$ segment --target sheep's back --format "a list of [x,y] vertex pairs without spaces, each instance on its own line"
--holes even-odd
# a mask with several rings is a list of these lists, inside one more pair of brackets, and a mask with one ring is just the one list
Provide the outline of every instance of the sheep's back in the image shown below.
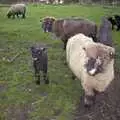
[[72,19],[70,20],[64,20],[64,26],[63,24],[65,34],[69,35],[67,36],[70,37],[79,33],[82,33],[87,36],[94,35],[96,35],[97,29],[96,31],[97,27],[96,29],[96,24],[90,21],[82,19],[78,20],[80,19],[76,20],[73,19],[73,20],[72,20]]
[[87,60],[87,59],[84,49],[83,49],[85,45],[90,44],[91,44],[92,40],[93,41],[92,39],[87,37],[82,34],[78,34],[74,36],[69,39],[67,44],[66,51],[66,56],[68,64],[73,73],[80,79],[81,76],[83,71],[84,71],[84,65]]
[[15,12],[20,11],[24,12],[24,11],[26,7],[26,5],[24,4],[15,4],[11,6],[8,11]]
[[59,19],[55,21],[52,26],[52,33],[54,33],[57,37],[61,37],[64,31],[63,28],[63,24],[64,20],[59,20]]
[[67,44],[66,51],[67,61],[69,66],[71,70],[76,76],[80,81],[81,79],[81,81],[83,88],[87,88],[85,87],[88,86],[100,92],[104,91],[108,86],[110,84],[114,77],[114,59],[112,59],[110,63],[106,66],[105,67],[103,72],[95,75],[96,76],[92,76],[87,73],[85,69],[85,66],[84,66],[88,59],[88,57],[87,57],[85,52],[83,48],[87,46],[88,46],[88,47],[92,45],[101,46],[105,49],[109,51],[109,49],[113,49],[111,47],[103,45],[103,44],[98,43],[94,43],[92,39],[83,35],[84,34],[78,34],[74,36],[69,39]]

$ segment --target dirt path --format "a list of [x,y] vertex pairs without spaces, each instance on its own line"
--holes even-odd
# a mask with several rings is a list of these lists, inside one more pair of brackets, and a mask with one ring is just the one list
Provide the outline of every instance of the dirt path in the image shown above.
[[115,76],[116,76],[114,81],[113,81],[109,87],[105,92],[105,93],[100,94],[102,95],[97,96],[95,105],[92,108],[88,109],[84,108],[83,104],[83,100],[81,99],[80,103],[79,103],[75,112],[74,111],[74,116],[75,116],[74,120],[120,120],[120,79],[119,81],[120,77],[120,70],[116,69],[115,70]]

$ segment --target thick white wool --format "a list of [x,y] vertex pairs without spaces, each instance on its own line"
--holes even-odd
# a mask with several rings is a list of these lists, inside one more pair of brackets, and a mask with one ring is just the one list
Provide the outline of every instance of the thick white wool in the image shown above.
[[96,46],[98,45],[104,49],[106,49],[108,52],[109,50],[114,52],[115,51],[114,48],[107,46],[104,45],[99,43],[94,43],[92,39],[82,34],[77,34],[69,39],[67,44],[66,51],[67,62],[69,66],[72,71],[76,76],[77,78],[81,80],[81,83],[86,94],[89,95],[94,95],[94,94],[93,90],[97,90],[97,91],[101,92],[105,90],[113,79],[114,79],[114,59],[113,59],[105,66],[104,71],[103,73],[96,74],[95,76],[91,76],[87,73],[85,68],[84,66],[88,59],[88,58],[84,49],[86,47],[97,45]]

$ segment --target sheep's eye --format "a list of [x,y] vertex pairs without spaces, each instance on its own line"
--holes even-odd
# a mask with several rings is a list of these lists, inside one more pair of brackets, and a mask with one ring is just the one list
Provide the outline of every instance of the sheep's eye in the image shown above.
[[114,53],[112,52],[109,53],[110,57],[110,58],[114,58]]
[[41,54],[40,50],[39,52],[38,50],[38,54]]

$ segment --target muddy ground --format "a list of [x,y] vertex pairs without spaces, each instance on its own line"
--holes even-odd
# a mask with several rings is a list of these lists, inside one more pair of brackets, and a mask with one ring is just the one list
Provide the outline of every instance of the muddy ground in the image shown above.
[[79,104],[78,103],[77,108],[75,112],[74,111],[74,116],[75,116],[74,120],[120,120],[120,79],[119,81],[120,77],[120,70],[116,68],[115,71],[115,79],[108,88],[105,92],[96,97],[96,101],[95,105],[90,108],[89,109],[84,107],[83,104],[83,98],[81,98],[81,100]]

